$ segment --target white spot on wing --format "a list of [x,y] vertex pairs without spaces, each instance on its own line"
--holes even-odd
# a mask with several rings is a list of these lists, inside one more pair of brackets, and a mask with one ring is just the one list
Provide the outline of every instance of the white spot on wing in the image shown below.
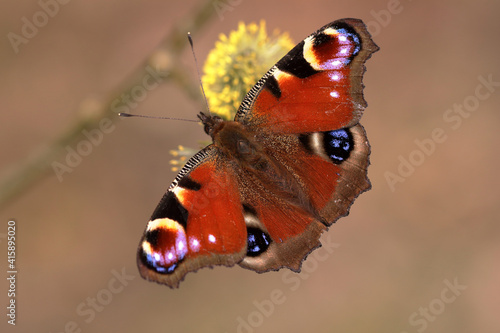
[[342,61],[338,60],[333,60],[332,62],[331,60],[332,69],[336,69],[340,68],[343,64]]
[[198,239],[192,236],[189,239],[189,245],[190,249],[194,252],[198,252],[200,248],[200,243]]

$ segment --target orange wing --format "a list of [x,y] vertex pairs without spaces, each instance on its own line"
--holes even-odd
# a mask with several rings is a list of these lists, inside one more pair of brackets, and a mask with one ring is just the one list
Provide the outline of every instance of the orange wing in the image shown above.
[[155,210],[147,226],[139,246],[137,260],[140,272],[143,277],[175,288],[187,273],[206,266],[219,265],[231,266],[241,261],[247,251],[247,235],[236,178],[224,159],[218,158],[217,149],[212,145],[193,156],[179,174]]
[[371,187],[367,175],[367,171],[370,148],[363,128],[359,124],[349,128],[324,132],[318,132],[300,135],[282,135],[265,138],[262,142],[267,148],[267,156],[286,171],[280,173],[280,178],[262,176],[253,178],[245,173],[238,182],[243,202],[246,208],[245,219],[247,226],[254,226],[253,234],[267,241],[259,246],[260,251],[254,255],[247,255],[239,265],[260,272],[287,267],[298,272],[304,257],[320,244],[319,239],[323,231],[341,217],[347,215],[354,198]]
[[345,19],[332,22],[311,35],[295,47],[274,66],[249,92],[242,103],[234,120],[251,127],[263,128],[274,133],[300,133],[332,130],[352,126],[358,123],[366,104],[363,95],[362,77],[365,70],[364,63],[378,48],[371,39],[363,22],[356,19]]

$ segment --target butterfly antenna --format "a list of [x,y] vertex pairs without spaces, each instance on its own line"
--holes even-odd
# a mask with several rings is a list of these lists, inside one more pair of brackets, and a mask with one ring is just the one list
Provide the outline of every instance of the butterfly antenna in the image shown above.
[[190,122],[200,122],[199,120],[185,119],[181,118],[163,117],[155,116],[141,115],[125,113],[122,112],[117,114],[122,117],[137,117],[155,119],[161,119],[176,120]]
[[199,83],[201,88],[205,103],[206,107],[206,109],[210,115],[210,110],[208,104],[208,103],[204,89],[202,82],[198,64],[194,49],[194,46],[192,38],[190,32],[188,32],[188,38],[191,48],[195,63],[198,77]]

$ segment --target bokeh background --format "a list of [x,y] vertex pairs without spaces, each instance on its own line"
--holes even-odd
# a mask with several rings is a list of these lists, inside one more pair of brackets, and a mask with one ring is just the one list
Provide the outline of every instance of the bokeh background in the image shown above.
[[[296,42],[330,21],[347,16],[364,19],[381,49],[367,63],[365,96],[369,105],[362,119],[372,146],[370,177],[374,188],[357,199],[349,216],[340,220],[322,239],[334,245],[332,254],[310,255],[300,276],[284,270],[260,275],[244,269],[219,267],[189,274],[177,291],[139,278],[134,254],[147,220],[176,174],[170,171],[170,150],[181,144],[192,148],[207,138],[198,124],[138,119],[114,120],[114,127],[60,182],[50,166],[43,176],[2,204],[0,231],[2,276],[7,276],[6,239],[8,219],[17,220],[17,327],[6,324],[7,286],[5,277],[0,284],[1,332],[300,332],[467,332],[496,333],[500,331],[499,168],[499,118],[500,87],[498,83],[485,87],[479,78],[500,83],[499,61],[500,1],[412,1],[408,0],[336,1],[185,0],[181,1],[73,1],[54,7],[54,0],[1,3],[0,86],[1,105],[0,138],[2,197],[14,191],[4,186],[30,160],[36,159],[79,122],[97,117],[105,102],[118,94],[151,59],[183,70],[176,81],[166,79],[131,112],[193,119],[204,103],[189,96],[178,82],[197,82],[190,49],[184,47],[179,57],[170,58],[154,50],[175,30],[182,37],[203,5],[206,19],[195,24],[194,35],[198,59],[202,62],[220,34],[236,29],[238,22],[266,21],[269,30],[288,31]],[[8,33],[22,34],[22,26],[42,9],[41,2],[54,14],[34,35],[14,50]],[[420,152],[415,140],[428,142],[437,127],[444,135],[427,156]],[[64,162],[65,154],[56,154],[44,162]],[[404,159],[417,164],[411,171],[400,166]],[[127,275],[123,283],[117,282],[115,274]],[[387,177],[401,176],[392,186]],[[79,141],[61,144],[74,148]],[[176,45],[186,43],[183,36]]]

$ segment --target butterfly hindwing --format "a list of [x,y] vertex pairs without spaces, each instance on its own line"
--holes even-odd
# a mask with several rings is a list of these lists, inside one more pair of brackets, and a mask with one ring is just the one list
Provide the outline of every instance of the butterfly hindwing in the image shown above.
[[367,176],[367,170],[369,163],[370,148],[363,126],[358,124],[349,128],[342,128],[337,130],[304,134],[299,136],[301,145],[308,150],[308,154],[299,156],[295,165],[295,172],[301,176],[306,186],[313,205],[328,226],[339,218],[348,214],[349,208],[356,197],[363,192],[368,190],[371,186]]
[[288,171],[281,174],[283,180],[284,173],[290,175],[294,178],[283,182],[279,185],[273,184],[273,179],[263,175],[256,177],[248,184],[251,178],[247,175],[239,183],[243,201],[252,208],[251,213],[244,216],[247,224],[249,220],[267,235],[270,245],[257,256],[247,256],[239,265],[260,272],[286,267],[299,272],[301,263],[306,255],[320,245],[319,239],[322,232],[339,218],[347,214],[354,198],[371,187],[366,175],[370,150],[363,127],[359,124],[352,127],[332,131],[308,133],[300,136],[292,135],[267,136],[260,141],[269,151],[269,155]]
[[298,271],[303,258],[314,248],[319,246],[319,237],[326,228],[314,215],[310,207],[304,204],[304,200],[307,200],[300,184],[291,174],[281,171],[275,172],[270,165],[277,164],[286,167],[280,160],[267,156],[266,161],[261,161],[262,170],[241,168],[238,173],[238,183],[244,210],[244,217],[248,232],[248,244],[247,255],[240,264],[243,267],[252,269],[258,272],[262,272],[287,267]]

